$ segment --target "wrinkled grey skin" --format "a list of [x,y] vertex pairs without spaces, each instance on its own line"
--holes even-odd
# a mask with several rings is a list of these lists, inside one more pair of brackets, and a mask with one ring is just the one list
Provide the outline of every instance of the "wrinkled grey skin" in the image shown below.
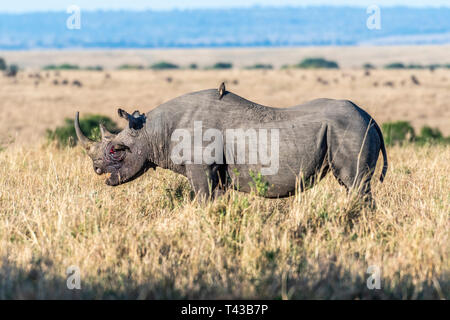
[[[263,176],[269,187],[265,196],[271,198],[291,196],[300,188],[302,190],[321,179],[330,170],[338,181],[349,190],[354,190],[367,200],[372,201],[370,183],[381,149],[384,159],[384,164],[380,180],[382,181],[387,169],[387,158],[382,134],[379,127],[369,114],[351,102],[344,100],[319,99],[289,108],[273,108],[260,105],[228,92],[219,100],[219,91],[212,89],[187,94],[176,98],[163,104],[144,115],[136,111],[132,116],[119,108],[119,115],[128,120],[128,127],[115,136],[102,128],[102,142],[95,143],[85,138],[75,120],[79,140],[86,149],[94,164],[94,169],[98,174],[112,173],[105,183],[114,186],[132,180],[150,168],[160,167],[187,176],[195,193],[203,197],[209,197],[221,192],[231,185],[243,192],[250,192],[253,180],[249,172],[260,172],[261,165],[235,164],[224,156],[224,164],[174,164],[171,159],[171,151],[178,142],[171,142],[173,130],[183,128],[193,131],[193,121],[203,121],[203,133],[209,128],[214,128],[222,131],[226,129],[251,128],[279,129],[280,146],[279,151],[279,169],[277,174]],[[115,152],[110,153],[112,146]]]

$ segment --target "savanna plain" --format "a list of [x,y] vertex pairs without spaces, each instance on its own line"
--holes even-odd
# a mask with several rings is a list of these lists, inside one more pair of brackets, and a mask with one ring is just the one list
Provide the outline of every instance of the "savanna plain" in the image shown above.
[[[276,69],[270,70],[247,70],[236,68],[227,70],[149,70],[61,71],[21,70],[15,78],[0,76],[0,299],[17,299],[185,299],[237,298],[292,299],[446,299],[450,298],[449,231],[450,196],[450,146],[445,144],[407,144],[388,146],[389,169],[384,183],[378,181],[382,157],[373,181],[373,191],[377,204],[375,211],[361,206],[330,175],[310,190],[285,199],[265,199],[255,195],[229,191],[223,196],[209,203],[200,203],[191,197],[189,184],[185,178],[161,169],[150,171],[135,181],[116,187],[105,186],[105,177],[94,174],[91,161],[81,147],[62,147],[46,141],[46,130],[62,125],[67,117],[74,117],[75,112],[103,114],[124,125],[116,116],[117,107],[145,112],[170,99],[188,92],[216,87],[225,80],[227,89],[255,102],[276,107],[285,107],[321,97],[349,99],[368,111],[379,124],[389,121],[407,120],[418,130],[424,125],[439,128],[445,136],[450,135],[450,70],[365,70],[358,68],[327,70]],[[79,269],[81,290],[69,290],[67,286],[68,270],[72,265]],[[380,269],[380,289],[370,290],[367,286],[370,265]],[[72,85],[75,79],[82,85]]]

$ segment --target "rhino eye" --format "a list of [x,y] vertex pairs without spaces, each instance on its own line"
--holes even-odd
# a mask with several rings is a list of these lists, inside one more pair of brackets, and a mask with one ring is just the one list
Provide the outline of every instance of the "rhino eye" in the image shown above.
[[126,154],[125,150],[120,149],[120,145],[112,145],[107,148],[105,156],[108,161],[117,162],[121,161],[125,158]]
[[108,166],[112,164],[116,164],[120,162],[125,159],[127,149],[129,149],[128,147],[121,144],[113,144],[111,143],[106,146],[104,150],[103,158],[105,162],[105,165]]

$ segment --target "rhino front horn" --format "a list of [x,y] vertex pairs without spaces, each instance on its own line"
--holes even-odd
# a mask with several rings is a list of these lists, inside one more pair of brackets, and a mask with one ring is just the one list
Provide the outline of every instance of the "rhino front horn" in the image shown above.
[[91,146],[92,146],[94,142],[85,136],[82,131],[80,127],[79,120],[79,112],[77,112],[76,115],[74,123],[76,134],[78,139],[81,144],[85,149],[89,150]]

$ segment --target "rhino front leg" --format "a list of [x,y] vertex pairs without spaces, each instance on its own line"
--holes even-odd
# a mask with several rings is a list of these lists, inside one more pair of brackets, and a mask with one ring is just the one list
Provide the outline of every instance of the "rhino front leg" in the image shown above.
[[200,199],[204,200],[208,200],[220,194],[219,188],[218,187],[221,183],[221,169],[220,171],[221,166],[216,164],[208,165],[199,165],[193,164],[191,165],[186,165],[186,175],[189,180],[192,187],[195,193]]

